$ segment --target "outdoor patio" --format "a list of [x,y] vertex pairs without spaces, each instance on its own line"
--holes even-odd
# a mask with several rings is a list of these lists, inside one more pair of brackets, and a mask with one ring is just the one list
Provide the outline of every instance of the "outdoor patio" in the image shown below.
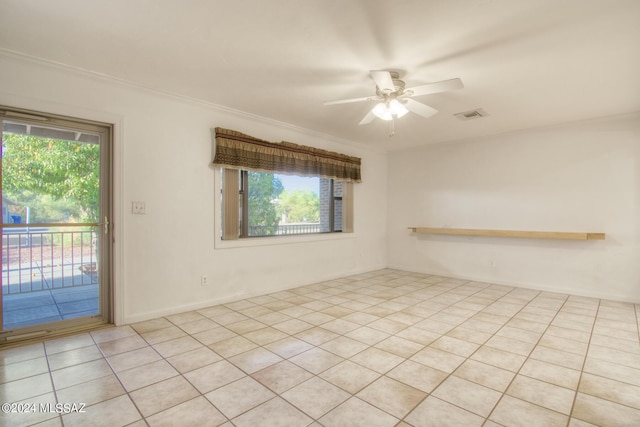
[[42,231],[23,233],[5,233],[2,237],[2,272],[3,326],[4,330],[91,315],[99,313],[99,291],[94,231],[72,231],[58,232]]

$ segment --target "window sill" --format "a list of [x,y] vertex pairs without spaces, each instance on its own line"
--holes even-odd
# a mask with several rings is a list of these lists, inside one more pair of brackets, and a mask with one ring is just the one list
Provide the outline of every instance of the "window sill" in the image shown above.
[[269,246],[293,244],[305,243],[336,240],[355,239],[357,233],[325,233],[321,234],[314,234],[299,236],[263,237],[258,237],[246,238],[235,240],[223,240],[216,237],[215,249],[225,249],[251,247]]

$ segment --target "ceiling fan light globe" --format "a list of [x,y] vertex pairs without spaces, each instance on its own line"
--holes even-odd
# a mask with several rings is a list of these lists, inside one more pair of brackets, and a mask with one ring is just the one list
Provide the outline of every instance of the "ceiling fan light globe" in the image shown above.
[[373,109],[372,111],[375,116],[383,120],[388,121],[393,119],[393,116],[391,111],[388,107],[386,103],[378,103]]
[[401,103],[401,102],[396,99],[393,100],[389,102],[389,111],[390,111],[392,115],[394,115],[399,118],[402,117],[410,111]]

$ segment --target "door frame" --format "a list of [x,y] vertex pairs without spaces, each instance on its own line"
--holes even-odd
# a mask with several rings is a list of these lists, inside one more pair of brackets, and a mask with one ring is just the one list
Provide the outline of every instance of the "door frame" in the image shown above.
[[[114,248],[115,244],[113,220],[114,216],[114,124],[99,121],[4,106],[0,105],[0,126],[3,119],[29,124],[72,130],[96,133],[100,135],[100,218],[98,234],[102,237],[98,239],[99,245],[97,249],[100,257],[100,267],[98,273],[100,314],[95,316],[88,316],[23,327],[12,330],[2,330],[0,324],[0,346],[6,343],[19,341],[28,339],[59,335],[113,323],[115,318],[115,309],[114,296],[115,292],[114,279]],[[0,298],[0,315],[2,315],[2,298]],[[4,229],[0,220],[0,233]],[[0,179],[0,193],[2,188]]]

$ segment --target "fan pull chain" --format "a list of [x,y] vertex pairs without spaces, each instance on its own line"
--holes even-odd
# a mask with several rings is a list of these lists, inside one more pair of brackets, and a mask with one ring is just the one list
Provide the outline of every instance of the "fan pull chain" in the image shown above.
[[394,135],[395,137],[395,120],[393,117],[391,121],[389,121],[389,138],[392,138]]

